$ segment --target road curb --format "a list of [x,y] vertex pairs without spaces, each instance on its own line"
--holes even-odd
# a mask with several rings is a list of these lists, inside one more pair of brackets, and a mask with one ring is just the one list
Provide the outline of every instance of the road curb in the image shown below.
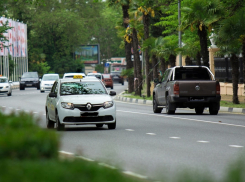
[[[118,100],[120,101],[133,103],[138,104],[153,105],[153,102],[149,100],[139,99],[134,99],[126,97],[124,97],[120,95],[119,95],[115,97],[114,100]],[[224,107],[220,107],[220,111],[222,112],[226,112],[237,113],[245,114],[245,109],[243,108],[236,108]],[[206,110],[208,110],[207,108]]]

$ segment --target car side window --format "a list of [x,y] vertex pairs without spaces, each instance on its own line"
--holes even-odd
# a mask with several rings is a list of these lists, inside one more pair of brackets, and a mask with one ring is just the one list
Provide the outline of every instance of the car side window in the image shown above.
[[55,93],[55,89],[56,89],[57,82],[56,81],[53,85],[53,86],[51,90],[52,93]]
[[166,70],[163,75],[162,80],[162,82],[168,81],[167,80],[170,70]]

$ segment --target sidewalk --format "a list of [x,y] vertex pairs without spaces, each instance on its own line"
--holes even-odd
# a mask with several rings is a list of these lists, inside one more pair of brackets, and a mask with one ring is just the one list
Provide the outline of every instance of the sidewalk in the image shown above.
[[[153,103],[151,100],[138,99],[135,99],[124,97],[120,94],[119,95],[114,97],[114,100],[117,100],[125,102],[140,104],[151,105],[152,107]],[[220,111],[223,112],[227,112],[236,113],[245,114],[245,109],[241,108],[236,108],[224,107],[220,107]],[[222,100],[225,99],[227,99],[227,101],[231,101],[232,100],[232,96],[223,96],[222,94]],[[207,109],[209,108],[205,109],[205,110],[209,110]],[[243,99],[245,98],[240,98]],[[240,101],[241,103],[241,100]]]

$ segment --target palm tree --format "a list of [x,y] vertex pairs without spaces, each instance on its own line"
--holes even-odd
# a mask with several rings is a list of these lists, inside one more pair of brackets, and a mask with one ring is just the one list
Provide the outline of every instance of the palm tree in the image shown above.
[[[130,1],[132,0],[107,0],[107,1],[109,4],[109,6],[121,6],[123,14],[123,25],[126,30],[129,25],[129,13]],[[124,43],[126,44],[124,45],[125,49],[126,59],[127,65],[126,69],[129,70],[132,68],[133,68],[133,63],[131,59],[131,42],[127,42],[125,39]],[[129,93],[133,92],[134,88],[134,78],[131,74],[128,78],[128,91]]]
[[[220,23],[220,27],[217,31],[217,45],[220,47],[223,54],[229,54],[231,55],[230,59],[232,68],[232,72],[233,94],[233,103],[235,104],[239,104],[238,96],[237,94],[238,90],[239,74],[239,64],[237,55],[241,53],[242,51],[243,57],[243,64],[244,66],[245,48],[245,32],[244,34],[245,29],[244,20],[245,17],[242,9],[232,16],[225,19]],[[243,71],[244,73],[244,68]]]
[[191,28],[191,31],[197,29],[197,35],[198,33],[201,49],[201,55],[205,66],[209,67],[209,59],[208,44],[208,40],[207,33],[208,35],[208,30],[211,31],[212,27],[216,22],[220,20],[223,14],[222,7],[220,1],[221,0],[187,0],[184,5],[182,9],[183,14],[182,19],[182,28],[183,30],[189,27]]

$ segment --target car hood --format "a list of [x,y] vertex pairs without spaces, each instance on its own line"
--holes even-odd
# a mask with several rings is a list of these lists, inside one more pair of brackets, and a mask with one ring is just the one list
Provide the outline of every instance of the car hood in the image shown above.
[[54,84],[55,81],[41,81],[41,84]]
[[7,86],[11,85],[8,83],[0,83],[0,87]]
[[40,79],[38,78],[21,78],[21,81],[38,81]]
[[70,102],[74,104],[85,104],[89,102],[89,103],[94,104],[100,104],[105,102],[106,101],[112,101],[112,99],[110,95],[103,94],[103,95],[92,94],[90,95],[79,95],[65,96],[61,96],[61,102]]

